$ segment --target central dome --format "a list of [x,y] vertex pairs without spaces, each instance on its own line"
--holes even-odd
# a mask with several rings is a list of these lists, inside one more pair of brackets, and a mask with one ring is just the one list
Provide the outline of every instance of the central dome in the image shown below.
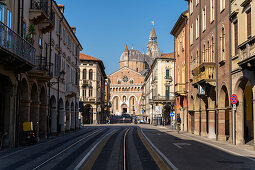
[[[141,53],[141,52],[137,50],[131,49],[132,50],[128,50],[128,59],[129,61],[133,61],[144,62],[145,60],[145,55]],[[123,53],[120,58],[120,62],[123,62],[124,61],[124,57],[125,53]]]

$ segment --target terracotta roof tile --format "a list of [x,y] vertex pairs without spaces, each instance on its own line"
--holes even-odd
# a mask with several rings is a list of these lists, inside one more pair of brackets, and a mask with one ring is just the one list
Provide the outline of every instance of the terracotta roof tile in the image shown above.
[[163,53],[161,54],[161,58],[170,58],[174,59],[174,52],[172,53]]
[[87,60],[98,61],[102,61],[100,59],[93,57],[83,53],[80,53],[80,60]]

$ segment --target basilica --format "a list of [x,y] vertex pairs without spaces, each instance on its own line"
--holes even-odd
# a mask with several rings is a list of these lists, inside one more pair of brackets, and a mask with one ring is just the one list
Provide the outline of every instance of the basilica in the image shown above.
[[119,64],[119,69],[110,75],[111,85],[110,90],[111,88],[111,103],[112,105],[111,110],[111,114],[116,115],[121,115],[124,113],[132,115],[141,115],[144,111],[143,104],[144,106],[144,100],[142,96],[143,90],[143,86],[146,74],[149,70],[155,58],[161,57],[161,53],[157,43],[157,38],[153,22],[153,27],[149,37],[149,41],[147,47],[147,52],[146,54],[134,49],[130,49],[126,46],[125,50],[121,56]]

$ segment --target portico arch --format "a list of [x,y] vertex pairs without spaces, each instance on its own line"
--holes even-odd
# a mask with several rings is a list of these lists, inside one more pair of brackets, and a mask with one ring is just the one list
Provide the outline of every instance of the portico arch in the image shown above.
[[50,101],[50,107],[49,122],[49,132],[52,136],[53,135],[57,133],[57,107],[56,100],[55,96],[51,96]]
[[70,120],[70,108],[68,100],[66,100],[65,107],[65,130],[68,131],[70,130],[70,123],[71,125]]

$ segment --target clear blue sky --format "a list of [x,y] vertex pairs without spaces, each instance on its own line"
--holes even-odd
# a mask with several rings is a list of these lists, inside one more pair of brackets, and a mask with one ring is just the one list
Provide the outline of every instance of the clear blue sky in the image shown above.
[[148,40],[152,27],[152,21],[155,21],[155,27],[158,38],[158,42],[161,52],[166,53],[173,52],[174,49],[173,38],[170,34],[171,30],[181,13],[188,8],[186,0],[56,0],[57,3],[66,5],[64,14],[71,26],[77,26],[77,36],[83,47],[83,53],[96,57],[102,60],[106,68],[106,73],[111,74],[119,68],[119,59],[125,48],[126,43],[130,49],[133,43],[133,48],[142,51],[146,51]]

